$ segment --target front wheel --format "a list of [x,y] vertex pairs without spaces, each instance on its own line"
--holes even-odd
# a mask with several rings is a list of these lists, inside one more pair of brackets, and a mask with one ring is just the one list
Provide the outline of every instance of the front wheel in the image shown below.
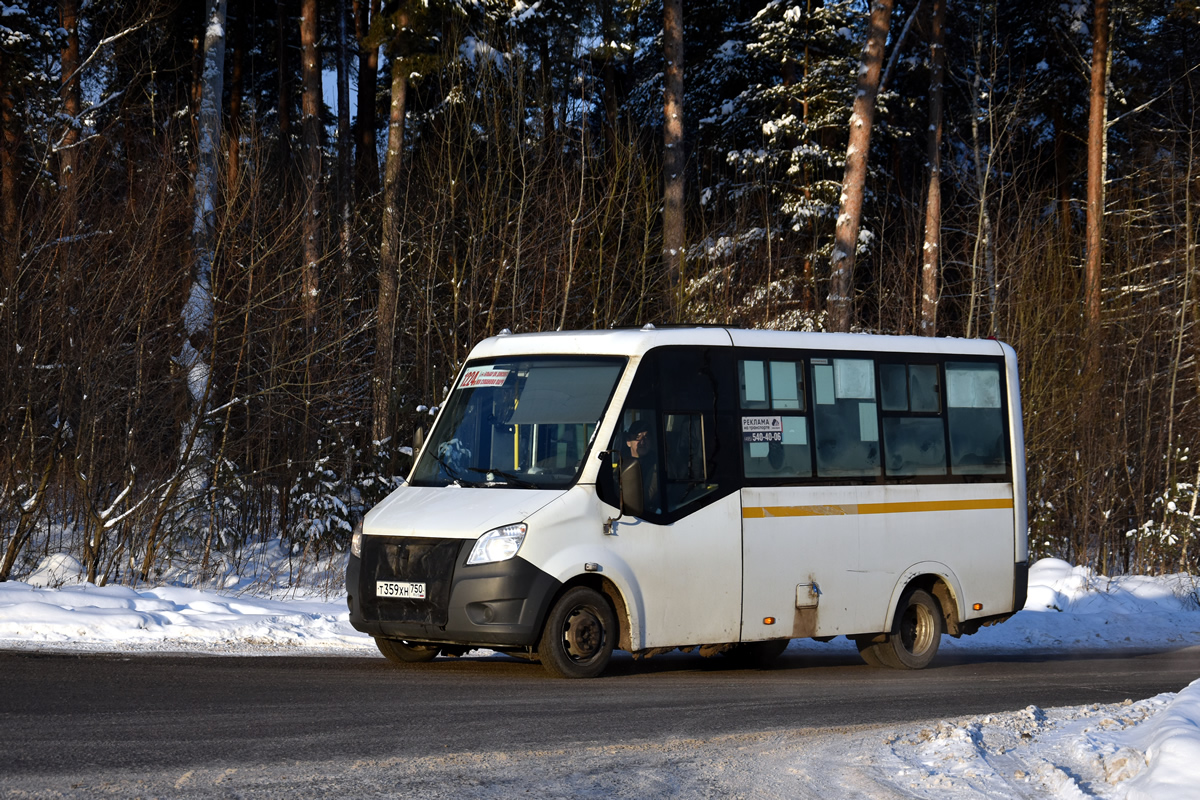
[[376,637],[375,642],[378,649],[388,660],[394,663],[423,663],[432,661],[439,653],[440,646],[426,643],[414,642]]
[[578,586],[567,591],[552,608],[546,621],[538,648],[538,656],[543,666],[552,676],[562,678],[591,678],[600,675],[609,663],[618,632],[615,614],[606,598],[598,592],[588,587]]
[[901,598],[892,632],[881,642],[859,641],[860,654],[867,663],[874,666],[884,666],[899,669],[922,669],[930,664],[938,651],[944,627],[944,620],[939,603],[927,592],[920,589],[912,589]]

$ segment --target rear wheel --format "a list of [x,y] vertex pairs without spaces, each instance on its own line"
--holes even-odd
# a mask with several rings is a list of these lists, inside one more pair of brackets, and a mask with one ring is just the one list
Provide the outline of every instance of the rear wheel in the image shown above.
[[394,663],[425,663],[433,660],[439,653],[439,646],[433,644],[375,637],[375,642],[378,649],[388,660]]
[[882,667],[887,666],[880,659],[877,653],[878,643],[874,643],[861,639],[856,639],[855,641],[862,659],[868,666],[875,667]]
[[563,678],[589,678],[599,676],[609,663],[618,633],[615,614],[604,596],[589,587],[577,586],[567,591],[552,608],[546,621],[538,648],[538,656],[544,668],[553,676]]
[[929,665],[937,653],[944,627],[944,620],[939,603],[927,592],[920,589],[910,589],[901,599],[892,631],[883,642],[858,642],[859,651],[866,663],[875,666],[884,666],[900,669],[920,669]]

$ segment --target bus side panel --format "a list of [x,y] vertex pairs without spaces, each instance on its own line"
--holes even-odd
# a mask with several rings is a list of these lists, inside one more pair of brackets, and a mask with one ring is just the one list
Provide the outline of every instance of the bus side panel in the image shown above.
[[[563,583],[582,573],[585,563],[592,563],[599,574],[613,581],[622,592],[629,612],[631,645],[634,650],[731,642],[737,641],[740,619],[741,586],[739,501],[737,492],[700,509],[673,524],[657,525],[619,512],[596,498],[593,486],[576,486],[560,502],[552,503],[529,519],[530,530],[520,554]],[[606,518],[620,517],[613,527],[613,535],[604,534]]]
[[[1014,525],[1013,490],[1011,484],[1001,483],[860,487],[861,600],[870,617],[862,633],[889,630],[896,596],[913,576],[913,565],[925,562],[944,565],[962,589],[956,616],[959,621],[1011,612],[1014,574],[1014,541],[1011,533]],[[984,606],[980,611],[971,610],[975,602]]]
[[740,503],[736,492],[671,524],[657,525],[631,517],[624,517],[610,539],[613,552],[629,565],[636,577],[644,605],[642,648],[666,647],[721,643],[737,641],[740,619],[741,581]]
[[[749,487],[742,489],[743,514],[743,608],[741,641],[833,635],[858,632],[862,606],[858,592],[859,518],[853,511],[855,487]],[[769,618],[777,620],[772,625],[764,621]]]

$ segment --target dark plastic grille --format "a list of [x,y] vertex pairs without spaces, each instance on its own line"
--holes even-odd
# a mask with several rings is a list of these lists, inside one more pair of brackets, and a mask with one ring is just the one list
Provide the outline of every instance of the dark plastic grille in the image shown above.
[[[361,581],[360,589],[365,618],[383,621],[406,622],[443,626],[447,623],[450,592],[454,570],[463,544],[460,539],[413,538],[365,536],[363,542]],[[376,597],[377,580],[415,582],[426,583],[426,598],[422,600]]]

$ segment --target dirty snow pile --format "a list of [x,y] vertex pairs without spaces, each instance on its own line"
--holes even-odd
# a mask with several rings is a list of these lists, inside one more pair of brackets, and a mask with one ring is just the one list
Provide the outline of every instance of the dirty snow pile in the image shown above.
[[1115,800],[1181,800],[1200,796],[1200,684],[1198,680],[1176,695],[1166,694],[1136,702],[1044,709],[1032,706],[1015,713],[984,715],[890,735],[872,759],[878,780],[902,796],[924,798],[1094,797]]
[[[822,758],[833,785],[852,772],[857,777],[842,785],[848,796],[892,796],[922,798],[1098,797],[1107,800],[1176,800],[1200,797],[1200,680],[1180,692],[1122,704],[1024,710],[904,727],[888,732],[847,734],[811,751],[784,746],[767,757],[780,772],[795,773],[797,764]],[[182,576],[172,584],[151,587],[99,586],[80,581],[80,564],[67,556],[52,556],[23,581],[0,582],[0,649],[159,651],[256,654],[284,652],[379,656],[370,639],[350,628],[342,587],[331,576],[340,572],[341,563],[322,565],[325,574],[314,581],[315,567],[298,582],[298,568],[279,550],[261,554],[255,573],[245,578],[232,569],[209,582],[213,589],[189,588]],[[968,650],[985,653],[1147,650],[1200,645],[1200,605],[1196,579],[1187,575],[1111,578],[1049,558],[1032,565],[1026,608],[1002,625],[984,629],[974,636],[942,640],[945,653]],[[854,655],[854,644],[840,638],[829,644],[797,639],[789,649],[796,654],[842,648]],[[850,772],[840,770],[847,752],[864,753]],[[869,789],[856,785],[869,774]]]

